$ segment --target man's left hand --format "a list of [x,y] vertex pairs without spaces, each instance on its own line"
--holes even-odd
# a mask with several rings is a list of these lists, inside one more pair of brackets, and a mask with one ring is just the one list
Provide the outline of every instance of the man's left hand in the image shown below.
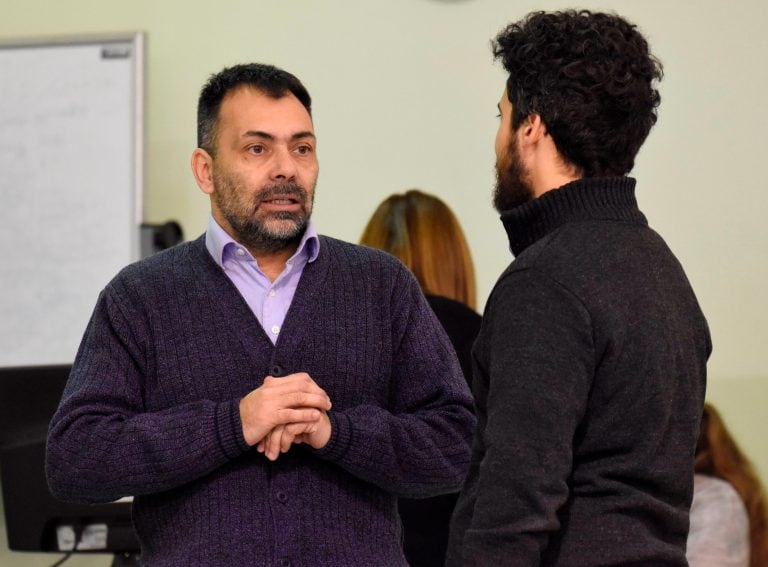
[[280,453],[288,452],[292,444],[306,443],[315,449],[322,449],[328,442],[331,435],[331,425],[327,412],[323,411],[319,420],[315,422],[303,423],[293,423],[277,426],[257,444],[257,450],[264,453],[267,458],[273,461],[277,459]]

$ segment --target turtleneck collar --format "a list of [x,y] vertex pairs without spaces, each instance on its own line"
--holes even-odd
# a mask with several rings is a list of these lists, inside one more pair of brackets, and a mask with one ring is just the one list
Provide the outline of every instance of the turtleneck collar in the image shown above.
[[635,179],[628,177],[580,178],[579,179],[545,193],[538,198],[501,213],[501,220],[507,232],[512,253],[516,256],[532,244],[567,222],[591,220],[621,220],[647,224],[646,218],[638,208],[634,193]]

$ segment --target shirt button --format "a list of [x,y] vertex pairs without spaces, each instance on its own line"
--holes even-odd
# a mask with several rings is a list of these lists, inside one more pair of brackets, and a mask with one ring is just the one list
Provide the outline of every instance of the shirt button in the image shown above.
[[274,289],[270,289],[268,293],[269,297],[274,297],[276,295],[276,291]]
[[284,503],[288,500],[288,497],[286,493],[282,492],[277,492],[276,497],[279,502]]
[[241,248],[238,248],[236,253],[237,253],[238,256],[242,257],[245,255],[245,251]]
[[280,327],[276,325],[275,325],[271,327],[271,332],[276,335],[279,334],[280,330]]

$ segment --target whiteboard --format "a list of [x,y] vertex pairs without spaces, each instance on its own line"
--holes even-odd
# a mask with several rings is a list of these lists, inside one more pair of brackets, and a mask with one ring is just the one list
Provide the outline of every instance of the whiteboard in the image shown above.
[[100,289],[125,265],[138,259],[143,171],[143,35],[139,33],[115,36],[0,42],[0,301],[0,367],[72,363]]

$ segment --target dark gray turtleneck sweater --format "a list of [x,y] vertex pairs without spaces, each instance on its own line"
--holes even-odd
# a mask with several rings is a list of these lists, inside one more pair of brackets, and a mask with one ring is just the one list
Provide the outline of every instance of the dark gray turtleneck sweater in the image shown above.
[[707,324],[681,266],[660,237],[650,229],[634,198],[634,181],[628,177],[578,180],[501,215],[516,259],[499,279],[487,304],[480,333],[474,349],[474,389],[478,422],[470,470],[453,519],[448,565],[558,565],[594,567],[612,565],[685,565],[685,547],[692,487],[693,456],[705,391],[706,363],[711,347]]

